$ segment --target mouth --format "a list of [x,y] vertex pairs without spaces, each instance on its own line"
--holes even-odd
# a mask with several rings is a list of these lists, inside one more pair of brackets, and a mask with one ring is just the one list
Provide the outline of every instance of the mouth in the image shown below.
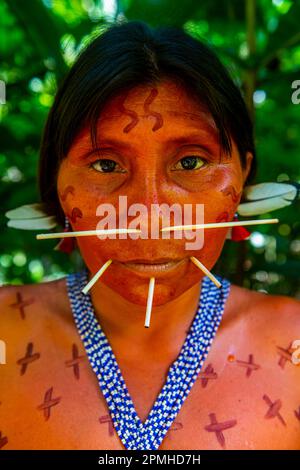
[[185,261],[184,259],[157,258],[159,259],[153,259],[149,260],[143,259],[136,259],[120,263],[127,268],[134,271],[151,275],[151,274],[168,273],[175,269]]

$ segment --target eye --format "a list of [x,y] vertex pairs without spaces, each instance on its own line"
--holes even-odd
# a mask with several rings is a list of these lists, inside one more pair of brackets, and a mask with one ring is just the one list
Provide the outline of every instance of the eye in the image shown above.
[[174,167],[175,170],[195,170],[200,168],[206,164],[205,160],[198,156],[188,156],[182,158],[178,161]]
[[116,161],[109,159],[99,159],[90,164],[92,168],[99,172],[108,173],[117,172],[121,173],[126,171],[122,169],[122,168]]

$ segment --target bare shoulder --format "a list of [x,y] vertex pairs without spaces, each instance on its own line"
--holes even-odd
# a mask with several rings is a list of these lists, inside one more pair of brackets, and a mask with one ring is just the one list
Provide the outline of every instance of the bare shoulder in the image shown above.
[[1,331],[7,331],[11,328],[15,329],[22,325],[35,323],[53,315],[62,317],[67,317],[69,313],[68,299],[66,289],[66,277],[56,280],[34,284],[16,285],[5,285],[0,288],[0,325]]
[[237,322],[240,326],[241,334],[245,347],[257,352],[268,367],[276,371],[276,380],[280,380],[280,374],[284,374],[285,380],[285,384],[289,383],[298,394],[300,393],[300,365],[296,361],[300,356],[300,301],[291,297],[279,295],[270,295],[235,286],[232,286],[231,295],[228,300],[232,311],[232,316],[236,316]]
[[231,295],[229,298],[230,307],[242,312],[246,315],[259,322],[282,327],[285,325],[289,328],[293,328],[296,334],[296,330],[298,330],[300,336],[300,300],[288,296],[280,295],[272,295],[255,291],[234,285],[231,285]]

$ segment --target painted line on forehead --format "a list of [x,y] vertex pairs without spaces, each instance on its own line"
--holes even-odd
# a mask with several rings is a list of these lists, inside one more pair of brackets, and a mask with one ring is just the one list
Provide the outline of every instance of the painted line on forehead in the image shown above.
[[152,116],[156,118],[156,122],[152,129],[153,133],[159,129],[163,126],[163,118],[161,114],[157,112],[153,111],[152,112],[149,108],[150,105],[158,95],[158,91],[156,88],[152,88],[149,95],[146,99],[144,103],[144,109],[146,113],[147,116]]
[[132,129],[138,124],[139,120],[138,114],[134,111],[126,108],[124,104],[129,94],[129,90],[125,96],[120,99],[119,98],[118,107],[119,111],[120,109],[121,114],[124,114],[128,116],[133,120],[123,128],[123,132],[126,133],[130,132],[131,128]]

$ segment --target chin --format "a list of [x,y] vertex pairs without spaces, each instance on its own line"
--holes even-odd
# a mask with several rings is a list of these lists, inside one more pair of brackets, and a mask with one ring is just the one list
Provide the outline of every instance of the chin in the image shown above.
[[[124,276],[123,274],[115,272],[115,276],[111,269],[111,272],[102,277],[102,281],[108,288],[125,299],[125,300],[134,304],[146,307],[147,303],[149,282],[150,278],[139,278],[135,276]],[[203,276],[200,272],[192,273],[188,273],[183,277],[179,277],[172,279],[155,278],[154,296],[152,306],[161,306],[175,299],[191,288],[195,284],[199,283]]]

